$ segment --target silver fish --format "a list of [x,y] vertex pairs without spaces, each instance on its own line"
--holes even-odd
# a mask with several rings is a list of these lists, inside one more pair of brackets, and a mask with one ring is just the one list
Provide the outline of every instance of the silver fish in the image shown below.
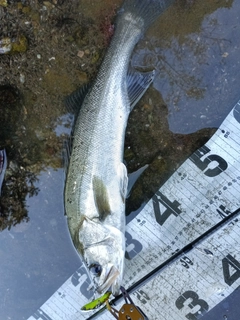
[[68,170],[65,188],[65,206],[70,233],[74,244],[86,265],[97,292],[101,294],[110,288],[114,295],[118,294],[123,277],[125,246],[125,200],[127,195],[128,181],[127,169],[123,163],[123,156],[125,132],[130,111],[144,93],[152,81],[154,72],[143,74],[132,72],[128,73],[129,60],[134,47],[146,29],[174,0],[126,0],[117,17],[115,32],[110,45],[95,81],[85,98],[80,108],[80,100],[77,94],[70,96],[67,103],[74,106],[78,105],[79,112],[74,129],[72,150]]

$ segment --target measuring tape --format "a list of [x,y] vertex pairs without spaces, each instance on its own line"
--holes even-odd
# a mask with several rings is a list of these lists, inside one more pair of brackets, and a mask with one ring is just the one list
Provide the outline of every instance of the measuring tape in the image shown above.
[[[236,216],[226,225],[206,237],[186,254],[182,253],[175,261],[170,260],[189,245],[227,218],[240,207],[240,101],[239,101],[210,140],[181,165],[178,169],[145,206],[140,213],[133,213],[127,218],[126,237],[126,252],[124,280],[123,286],[127,288],[138,282],[138,288],[132,295],[134,303],[139,306],[150,319],[197,319],[219,303],[240,285],[240,256],[238,248],[240,241],[240,217]],[[81,306],[87,303],[92,297],[92,292],[86,290],[91,282],[82,263],[78,269],[28,320],[92,319],[96,317],[100,319],[113,319],[110,313],[92,315],[88,313],[84,314],[80,311]],[[153,274],[146,283],[139,284],[140,280],[149,276]],[[165,268],[155,273],[159,266],[165,264]]]
[[[238,210],[231,219],[229,219],[223,225],[203,239],[199,241],[192,247],[179,255],[178,258],[167,263],[144,283],[137,286],[131,296],[134,304],[137,304],[147,315],[149,319],[181,319],[179,320],[190,319],[195,320],[200,318],[240,286],[240,253],[239,249],[240,233],[240,210]],[[100,316],[99,319],[110,319],[112,318],[104,316]],[[122,302],[115,304],[116,308],[121,307]],[[92,316],[90,319],[96,318]]]

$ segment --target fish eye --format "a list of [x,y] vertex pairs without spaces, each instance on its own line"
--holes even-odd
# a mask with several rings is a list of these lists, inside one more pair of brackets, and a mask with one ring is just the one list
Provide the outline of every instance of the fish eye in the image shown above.
[[92,274],[96,276],[100,276],[102,271],[102,268],[100,264],[96,263],[92,264],[91,264],[89,268],[89,269]]

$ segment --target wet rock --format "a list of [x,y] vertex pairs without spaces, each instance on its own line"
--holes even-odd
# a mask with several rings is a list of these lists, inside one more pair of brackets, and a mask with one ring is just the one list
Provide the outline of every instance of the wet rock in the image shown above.
[[0,39],[0,54],[5,54],[10,52],[12,48],[12,42],[10,38],[8,37]]
[[8,5],[7,0],[0,0],[0,6],[5,7],[9,6]]
[[28,46],[28,42],[25,36],[24,35],[20,35],[16,38],[13,38],[7,37],[0,39],[0,54],[13,54],[17,53],[24,52],[27,50]]
[[16,53],[25,52],[27,50],[28,46],[28,42],[25,36],[24,35],[20,35],[17,39],[12,42],[12,48],[11,53]]

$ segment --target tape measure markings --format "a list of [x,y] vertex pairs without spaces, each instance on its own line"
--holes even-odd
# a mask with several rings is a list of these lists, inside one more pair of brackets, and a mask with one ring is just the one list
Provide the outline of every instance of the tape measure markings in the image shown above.
[[[140,261],[137,261],[137,265],[144,264],[151,267],[151,269],[155,267],[155,263],[152,264],[152,259],[150,259],[152,250],[151,243],[154,245],[155,244],[154,241],[149,242],[151,241],[146,242],[143,235],[140,236],[139,234],[138,240],[141,244],[142,245],[141,254],[139,252],[138,255]],[[134,259],[129,260],[134,262]],[[158,244],[156,243],[157,246],[159,246],[159,242]],[[149,233],[148,235],[149,239],[150,239]],[[151,239],[152,240],[153,240],[152,236]],[[132,232],[134,232],[133,230]],[[128,259],[127,261],[129,261]],[[146,269],[145,271],[147,271]]]
[[[220,133],[218,129],[217,134],[217,135],[219,139],[213,139],[215,140],[214,143],[213,148],[219,148],[221,156],[222,156],[223,153],[231,164],[231,158],[232,158],[236,161],[238,158],[238,150],[240,146],[238,142],[237,141],[240,137],[238,136],[236,137],[232,135],[232,131],[226,133],[229,133],[229,136],[223,139],[222,140],[221,135],[224,133]],[[227,152],[227,150],[229,150],[232,152]]]
[[[178,234],[182,229],[183,228],[178,228],[177,230],[173,224],[173,228],[169,230],[165,229],[165,230],[161,232],[161,230],[160,226],[156,223],[156,225],[151,224],[147,219],[142,221],[146,221],[146,222],[143,229],[145,228],[147,232],[151,232],[151,236],[156,239],[155,240],[156,245],[155,250],[151,247],[150,250],[155,251],[157,247],[159,249],[155,252],[161,255],[164,253],[161,249],[162,245],[165,246],[169,246],[176,238]],[[187,243],[187,238],[183,237],[182,241],[183,243]],[[146,234],[143,230],[141,234]],[[151,213],[149,213],[150,217]],[[176,231],[175,233],[173,232]]]
[[[173,197],[178,199],[181,207],[181,213],[178,217],[187,223],[192,222],[193,218],[192,213],[193,205],[194,203],[194,211],[196,212],[196,216],[193,217],[196,218],[201,218],[197,216],[199,215],[197,214],[201,212],[201,202],[203,198],[205,195],[198,190],[188,179],[191,179],[191,177],[187,176],[184,181],[186,188],[185,190],[179,190],[179,187],[177,183],[173,181],[172,187],[166,188],[165,195],[166,193],[169,198],[168,194],[172,194],[171,193],[173,189],[174,191]],[[198,235],[199,231],[195,230]],[[176,187],[174,189],[174,182]],[[164,189],[160,191],[164,191]],[[185,197],[184,195],[185,192]]]
[[77,287],[76,286],[74,291],[73,288],[73,287],[69,285],[70,286],[66,286],[64,291],[62,291],[63,296],[64,294],[64,299],[65,299],[70,302],[72,306],[75,307],[72,314],[79,313],[79,315],[81,314],[80,311],[81,306],[85,303],[86,300],[81,297],[81,293],[79,296],[80,288],[81,284],[80,283]]
[[[203,196],[199,196],[198,190],[196,189],[194,190],[188,180],[185,180],[186,189],[183,194],[183,190],[180,191],[179,188],[178,184],[176,182],[176,186],[174,194],[177,199],[180,199],[181,203],[181,215],[179,215],[178,220],[184,223],[185,222],[186,224],[190,222],[191,224],[198,221],[200,222],[202,220],[201,218],[202,214],[201,212],[203,207],[203,203],[201,203]],[[199,227],[198,229],[194,228],[194,224],[192,227],[195,231],[198,235],[199,233]],[[216,222],[209,216],[207,218],[211,219],[211,223],[212,223]],[[194,211],[195,215],[192,214],[193,208],[194,205]],[[203,223],[207,221],[204,219]],[[185,199],[184,197],[184,193],[185,193]]]
[[73,312],[74,312],[79,309],[80,309],[79,301],[77,300],[76,299],[76,292],[72,291],[74,290],[69,290],[65,291],[65,290],[61,293],[65,296],[64,297],[70,304],[73,308]]
[[[58,296],[58,292],[53,298],[49,304],[49,300],[46,305],[47,309],[43,308],[43,310],[47,311],[51,310],[51,312],[55,312],[57,317],[55,318],[58,319],[62,319],[60,318],[66,319],[69,313],[69,310],[71,310],[71,305],[68,304],[68,308],[66,308],[67,302],[66,300],[65,302],[65,306],[64,306],[61,298],[59,297]],[[62,303],[59,303],[59,299],[60,301]],[[53,307],[54,305],[54,309]],[[57,305],[57,309],[56,307]]]
[[[236,134],[236,135],[240,135],[239,134],[238,130],[240,122],[238,118],[237,120],[236,114],[237,116],[237,110],[238,108],[239,109],[240,105],[239,103],[237,103],[230,113],[232,117],[228,119],[226,118],[223,122],[224,126],[226,122],[227,123],[231,123],[231,128],[233,127],[233,132],[237,133]],[[239,110],[238,111],[238,115],[239,114]],[[236,130],[234,130],[235,127]],[[239,119],[239,116],[238,117]]]
[[[182,229],[182,222],[185,226],[185,224],[192,223],[193,216],[192,218],[188,212],[189,208],[188,204],[193,198],[195,203],[201,200],[196,195],[196,190],[193,189],[191,184],[186,180],[187,185],[186,190],[187,195],[188,194],[189,198],[184,198],[184,194],[182,190],[179,190],[177,183],[174,188],[174,181],[173,183],[169,182],[166,187],[158,191],[153,198],[153,201],[157,200],[162,202],[160,198],[162,198],[162,196],[166,197],[170,202],[174,203],[174,199],[178,199],[177,202],[179,210],[179,214],[177,215],[171,214],[168,218],[166,215],[166,220],[162,219],[161,224],[162,227],[166,221],[167,219],[169,224],[177,218],[178,218],[179,222],[180,222],[179,225],[173,224],[173,229],[174,229],[176,225],[178,229],[177,232],[180,228]],[[157,205],[153,202],[153,206],[155,206],[155,216],[156,214]],[[198,233],[197,229],[195,231]],[[158,204],[159,206],[162,204]],[[177,234],[176,232],[173,234]],[[168,227],[165,228],[168,229]],[[161,208],[160,211],[161,213]]]
[[[68,293],[65,292],[65,290],[61,290],[61,292],[59,291],[57,292],[58,296],[61,300],[61,308],[66,314],[66,316],[71,315],[75,310],[79,308],[79,302],[71,296],[71,291],[70,289]],[[51,301],[56,305],[58,305],[58,299],[56,297]],[[75,295],[76,297],[76,294]]]
[[[228,144],[224,143],[224,145],[220,144],[219,141],[215,141],[214,146],[217,150],[220,150],[221,155],[224,156],[224,160],[226,157],[228,160],[228,164],[230,164],[238,171],[237,165],[236,167],[235,165],[238,160],[239,154],[239,152],[231,145],[233,144]],[[213,150],[214,152],[214,149]]]
[[[47,306],[44,305],[44,307],[43,305],[39,311],[39,313],[37,313],[37,317],[36,319],[40,320],[44,319],[42,320],[54,320],[57,318],[53,317],[52,318],[53,314],[52,316],[52,311],[50,308],[50,311],[48,307],[47,309]],[[51,315],[51,317],[49,316],[50,315]],[[40,314],[40,318],[39,316]]]
[[[143,216],[142,220],[144,223],[142,226],[131,224],[127,226],[127,230],[132,229],[129,230],[132,230],[132,234],[136,234],[137,231],[139,234],[137,237],[140,241],[141,238],[141,243],[144,243],[147,235],[147,239],[152,240],[147,242],[150,250],[153,250],[157,248],[160,250],[159,245],[159,241],[163,242],[163,244],[167,245],[175,238],[176,234],[177,233],[173,234],[176,229],[174,227],[174,231],[170,230],[167,230],[165,227],[161,229],[161,226],[154,222],[152,214],[152,207],[150,212],[145,213],[145,219]],[[150,244],[156,244],[155,248]],[[164,239],[160,239],[162,238],[162,234],[164,234]],[[141,231],[139,232],[139,228],[140,228]],[[146,218],[147,214],[149,216]],[[141,216],[138,218],[141,219]]]
[[[194,259],[192,261],[193,266],[197,266],[195,272],[197,276],[196,280],[197,279],[201,278],[199,277],[204,277],[204,281],[198,282],[197,283],[198,288],[200,289],[203,294],[203,295],[207,295],[204,292],[210,288],[215,289],[222,292],[223,289],[225,289],[225,285],[223,281],[217,281],[217,285],[216,287],[216,282],[214,274],[210,275],[207,272],[209,268],[214,268],[215,264],[217,265],[220,259],[225,257],[215,252],[215,255],[209,259],[209,257],[205,258],[201,255],[196,255],[193,257],[189,254],[186,256],[190,259]],[[208,298],[213,301],[215,299],[213,295],[212,295]],[[192,267],[191,265],[190,268]]]
[[[145,310],[149,318],[154,319],[154,315],[161,313],[163,318],[182,319],[186,319],[186,308],[175,309],[179,312],[169,314],[169,305],[173,311],[173,303],[186,292],[192,292],[193,304],[200,301],[200,308],[202,303],[202,298],[207,299],[208,310],[217,304],[236,289],[240,283],[240,269],[233,269],[237,274],[235,278],[231,274],[229,269],[232,262],[226,262],[227,257],[234,257],[235,261],[240,261],[240,254],[237,250],[240,239],[240,232],[239,223],[232,221],[233,225],[225,226],[219,231],[203,241],[189,252],[185,254],[170,266],[166,268],[158,275],[145,285],[141,287],[141,291],[150,297],[146,304],[142,303],[139,296],[135,302],[144,310]],[[209,257],[202,254],[198,247],[208,248],[213,252],[213,256]],[[230,287],[226,282],[230,278],[233,282]],[[154,307],[154,314],[150,311],[150,306]],[[137,297],[138,291],[131,296]],[[187,301],[187,295],[181,299]],[[229,234],[234,234],[234,237],[229,237]],[[225,263],[225,269],[221,266]],[[190,288],[185,287],[189,283]],[[156,296],[160,297],[156,302]],[[190,316],[188,319],[196,319]],[[188,311],[194,311],[192,308]],[[165,310],[164,314],[161,312]],[[162,292],[164,291],[164,297]]]
[[[217,130],[215,134],[218,139],[213,139],[215,140],[214,143],[219,145],[219,146],[221,149],[223,145],[223,149],[221,150],[225,150],[225,148],[229,148],[235,151],[235,153],[237,153],[237,149],[240,147],[239,143],[237,139],[240,138],[240,136],[237,134],[229,131],[225,131],[225,130],[220,128],[220,129]],[[233,126],[230,121],[230,126]],[[218,142],[216,141],[219,140]],[[226,143],[227,141],[227,145]],[[238,129],[239,131],[239,128]]]
[[46,314],[42,309],[38,309],[34,314],[34,315],[29,318],[28,320],[53,320],[53,319]]
[[[61,287],[62,297],[63,297],[64,294],[64,299],[59,296],[58,292],[54,293],[54,294],[41,308],[44,312],[51,315],[53,319],[53,320],[62,319],[66,319],[67,316],[71,316],[77,312],[80,308],[81,303],[84,303],[84,299],[77,299],[77,300],[73,298],[74,296],[78,298],[79,298],[79,294],[80,293],[76,292],[71,296],[71,291],[74,292],[71,289],[71,286],[69,286],[66,291],[63,287]],[[81,316],[81,314],[79,311],[79,315]],[[74,305],[76,306],[74,309]],[[62,309],[63,307],[64,311]]]
[[[133,235],[137,230],[134,229],[138,229],[139,236],[137,237],[143,246],[143,250],[137,256],[141,256],[144,261],[146,261],[146,254],[151,256],[153,251],[155,254],[162,255],[162,247],[167,246],[171,243],[172,240],[167,237],[169,236],[166,236],[163,241],[160,239],[162,234],[160,233],[159,226],[156,226],[159,228],[154,228],[154,226],[150,223],[149,222],[148,219],[143,220],[147,222],[142,226],[141,227],[141,231],[139,230],[139,226],[134,226],[135,228],[131,228]],[[156,232],[154,233],[159,235],[158,237],[152,233],[149,233],[148,230],[152,228],[152,229]],[[150,241],[146,244],[145,240],[142,239],[147,236]],[[135,259],[125,262],[127,263],[131,263]],[[153,244],[157,244],[154,248]],[[155,267],[157,264],[159,263],[155,263]],[[148,223],[149,223],[149,227],[148,228]]]
[[[139,302],[139,298],[140,298],[142,302],[141,304],[145,306],[146,304],[155,309],[156,301],[158,301],[158,299],[162,299],[166,305],[170,299],[171,301],[172,292],[176,291],[176,288],[174,287],[168,282],[163,278],[160,275],[161,279],[161,291],[156,292],[155,289],[155,285],[153,284],[154,292],[155,290],[156,295],[147,295],[149,299],[145,300],[147,299],[144,300],[143,296],[147,297],[146,296],[146,292],[142,290],[138,292],[134,292],[132,295],[133,299],[133,301],[135,296]],[[178,316],[177,312],[173,306],[172,308],[172,304],[168,304],[168,312],[172,314],[176,320]],[[161,308],[159,310],[159,315],[158,319],[168,319],[169,317],[168,315],[167,318],[165,314],[166,312],[167,311]],[[166,292],[167,294],[168,295],[163,295],[162,292]],[[181,293],[177,291],[177,296]]]
[[[225,184],[229,184],[229,180],[235,181],[235,183],[239,183],[238,177],[235,172],[232,176],[231,170],[229,167],[228,174],[225,174],[225,178],[222,172],[222,177],[216,177],[216,183],[209,181],[205,184],[209,186],[209,188],[208,188],[201,183],[199,184],[199,188],[195,188],[195,194],[199,192],[201,192],[202,197],[201,201],[207,201],[205,200],[211,201],[219,190],[223,189],[221,195],[223,198],[224,196],[225,191],[229,192],[229,188],[226,188]],[[228,197],[225,197],[225,200],[228,200],[229,203]],[[235,189],[234,193],[239,191]],[[201,203],[198,199],[199,203]],[[206,181],[206,178],[205,180],[202,181]],[[190,166],[192,166],[191,163]],[[202,188],[201,189],[201,190],[198,189]],[[192,199],[189,200],[192,201]],[[239,175],[240,177],[240,172]]]
[[[230,287],[230,290],[222,280],[220,286],[219,283],[216,286],[215,275],[217,271],[213,270],[213,277],[206,276],[206,270],[208,270],[208,265],[206,268],[206,262],[209,266],[209,262],[212,261],[210,265],[214,266],[218,264],[212,259],[210,260],[208,256],[206,256],[206,261],[204,261],[203,256],[200,252],[199,255],[199,261],[195,258],[194,262],[193,258],[196,256],[194,252],[193,257],[191,257],[189,253],[188,252],[187,257],[192,258],[193,262],[193,265],[197,266],[203,262],[205,267],[201,268],[201,273],[197,272],[197,275],[193,277],[194,283],[198,277],[203,275],[204,279],[200,282],[198,282],[195,292],[190,290],[193,294],[193,303],[196,298],[196,292],[203,291],[207,289],[207,291],[215,287],[216,294],[217,296],[221,294],[221,299],[222,299],[233,291]],[[159,273],[159,278],[161,277],[160,285],[159,287],[162,289],[163,288],[168,290],[161,290],[166,292],[164,299],[161,295],[157,295],[155,288],[156,286],[153,284],[150,292],[154,293],[154,297],[149,297],[148,294],[141,289],[132,295],[138,295],[140,300],[144,302],[144,298],[140,297],[142,294],[145,298],[148,297],[147,301],[145,300],[145,304],[147,303],[148,307],[155,306],[154,303],[158,296],[160,297],[160,301],[164,301],[164,305],[167,306],[165,312],[167,312],[162,319],[169,318],[169,302],[172,302],[173,298],[173,289],[177,297],[180,297],[183,289],[185,290],[186,283],[183,284],[181,289],[179,286],[173,285],[165,281]],[[208,299],[208,304],[214,305],[219,302],[219,297],[213,298],[214,296]],[[220,250],[217,257],[217,254],[213,255],[215,259],[221,259],[225,256]],[[165,279],[172,279],[172,276],[174,276],[176,271],[176,267],[174,267],[172,274],[168,274],[168,277]],[[174,319],[179,319],[179,314],[178,316],[175,311],[170,313],[172,319],[175,314]],[[157,313],[154,313],[158,315],[155,319],[159,319],[161,313],[163,316],[162,310],[158,308]],[[181,281],[182,270],[180,270],[180,276],[175,283],[179,283],[179,278]],[[169,300],[166,304],[166,297],[169,293]],[[156,306],[159,307],[159,303],[157,301]],[[234,245],[230,243],[231,248]],[[186,254],[182,257],[186,258]],[[163,282],[167,283],[167,287]],[[192,261],[189,258],[187,261]],[[224,289],[224,296],[222,293]],[[106,319],[105,318],[98,318],[100,319]],[[204,242],[204,248],[206,245]],[[185,261],[182,258],[182,261],[187,262]],[[183,263],[182,267],[185,265]],[[171,308],[172,312],[174,310]],[[191,262],[190,265],[191,268]],[[199,301],[199,299],[196,300]]]
[[[174,198],[180,200],[179,202],[178,200],[179,213],[177,216],[172,214],[170,210],[168,215],[166,215],[165,219],[161,220],[160,230],[168,230],[168,227],[165,227],[165,222],[167,222],[167,224],[171,224],[171,222],[175,222],[176,217],[180,222],[187,223],[192,222],[192,218],[189,214],[188,216],[187,210],[190,208],[186,205],[187,206],[186,210],[184,207],[185,203],[183,201],[184,198],[182,190],[179,190],[178,186],[176,183],[176,188],[174,188],[174,181],[173,183],[169,182],[165,187],[159,190],[153,198],[152,202],[152,206],[155,207],[155,213],[151,208],[152,215],[152,219],[156,225],[160,223],[154,221],[157,217],[154,217],[154,213],[156,215],[157,204],[159,205],[159,210],[161,214],[161,200],[162,196],[166,197],[169,201],[169,202],[174,203]],[[190,184],[187,188],[186,192],[191,200],[195,199],[196,197],[191,189],[191,185]],[[180,224],[178,225],[174,223],[171,227],[175,230],[178,232],[173,231],[173,234],[176,235],[181,228],[182,230],[182,225]],[[175,196],[177,193],[178,197]],[[156,205],[157,200],[158,202]]]
[[[188,169],[190,169],[194,174],[194,176],[188,174],[185,179],[184,182],[184,187],[185,185],[185,181],[189,184],[189,188],[191,188],[192,186],[194,197],[196,197],[198,201],[199,199],[204,200],[210,200],[213,195],[215,195],[216,191],[215,189],[217,188],[221,188],[222,185],[228,176],[229,175],[225,175],[223,172],[221,177],[216,176],[214,180],[212,178],[208,178],[204,176],[203,177],[202,176],[200,181],[196,180],[196,176],[200,176],[201,172],[195,170],[194,165],[191,161],[188,161]],[[188,199],[184,200],[188,202]],[[209,189],[206,188],[209,187]]]
[[240,124],[240,103],[238,102],[234,108],[233,113],[235,120],[239,122]]
[[[216,195],[216,193],[218,198],[221,197],[220,200],[223,203],[228,203],[230,197],[230,199],[235,197],[234,193],[230,193],[230,188],[224,188],[227,190],[222,190],[224,186],[224,183],[220,183],[220,188],[215,187],[215,192],[209,192],[204,195],[200,201],[196,194],[195,200],[193,196],[192,198],[187,194],[188,197],[186,197],[187,201],[186,203],[190,205],[184,210],[189,210],[191,203],[194,203],[194,211],[196,211],[196,217],[200,218],[204,215],[210,204],[215,206],[215,210],[211,210],[208,216],[203,218],[206,222],[206,218],[215,223],[219,221],[219,215],[216,215],[217,211],[216,210],[219,209],[219,200],[217,204],[216,203],[212,201]],[[201,207],[197,207],[196,203],[197,202],[199,203]],[[185,184],[188,186],[188,182],[186,180]],[[177,196],[179,195],[176,192]],[[195,195],[197,192],[196,190]],[[187,188],[190,189],[190,187]]]
[[[223,172],[222,171],[220,176],[220,174],[214,176],[214,179],[211,178],[213,177],[208,177],[204,174],[203,178],[204,180],[202,181],[198,179],[197,180],[195,175],[195,180],[192,180],[192,181],[196,187],[196,182],[198,183],[199,181],[200,185],[201,185],[207,181],[211,181],[215,184],[217,184],[217,181],[221,180],[225,178],[226,179],[228,175],[229,166],[232,167],[232,169],[235,173],[235,171],[239,173],[239,168],[235,166],[234,166],[236,159],[233,160],[235,161],[230,162],[232,161],[228,160],[228,162],[230,165],[231,166],[228,165],[228,170]],[[193,160],[192,161],[188,159],[187,160],[189,168],[189,169],[193,170],[193,171],[196,175],[202,173],[202,171],[201,170],[197,168],[198,164],[195,164]],[[199,163],[200,163],[207,159],[209,156],[206,155],[205,158],[198,156],[198,159]],[[228,159],[232,159],[231,158],[231,156],[228,152],[227,155]],[[194,153],[190,158],[191,159],[193,159],[193,157],[196,157]],[[207,180],[206,178],[210,178],[212,180]],[[204,160],[200,160],[201,157]],[[212,152],[213,154],[214,150],[214,148]],[[238,155],[238,160],[239,158],[239,153]],[[191,177],[194,178],[194,176]]]
[[[202,212],[201,211],[201,208],[197,206],[196,202],[201,203],[200,201],[201,197],[198,197],[197,189],[193,190],[191,189],[192,185],[187,182],[189,181],[185,180],[185,182],[187,185],[187,189],[186,193],[188,194],[188,198],[186,197],[184,202],[182,201],[180,205],[181,205],[181,214],[177,217],[179,221],[179,226],[182,221],[186,226],[186,224],[191,223],[197,219],[198,218],[198,213]],[[181,192],[179,196],[178,187],[176,183],[176,186],[174,194],[175,198],[180,199],[178,198],[183,199],[182,197],[183,193]],[[165,195],[169,198],[171,195],[171,187],[167,188],[169,184],[166,186],[166,190]],[[194,215],[190,216],[188,213],[189,211],[192,215],[192,210],[193,204],[194,202],[194,211],[196,211],[196,215]],[[172,216],[168,218],[168,224],[170,224],[172,219],[174,223],[175,218]],[[196,233],[199,234],[199,230],[194,229],[194,226],[192,226],[192,230],[195,230]],[[202,220],[203,223],[206,222],[206,218],[203,222]],[[190,240],[188,235],[187,237],[189,241]],[[164,194],[164,190],[160,189],[162,190]],[[181,228],[183,229],[182,225]]]
[[[142,215],[140,214],[137,219],[142,221],[142,225],[131,223],[127,226],[127,230],[131,229],[133,234],[140,233],[138,234],[140,235],[136,237],[145,238],[145,234],[147,234],[147,239],[151,239],[151,242],[155,243],[157,248],[158,246],[159,248],[159,241],[163,233],[166,234],[166,235],[162,241],[166,244],[168,244],[175,236],[172,230],[167,230],[163,225],[162,229],[161,226],[154,221],[152,214],[152,208],[153,207],[149,206],[148,210],[144,212],[146,214]],[[148,241],[151,248],[149,249],[152,249],[151,243]],[[138,231],[141,230],[140,232]]]
[[[202,178],[200,183],[199,184],[196,180],[196,176],[198,177],[200,173],[200,172],[195,171],[194,165],[189,161],[187,161],[188,169],[190,169],[193,173],[193,175],[191,175],[185,171],[184,172],[182,167],[180,172],[184,177],[181,182],[184,183],[184,188],[180,189],[181,194],[180,198],[182,199],[181,206],[188,204],[187,206],[188,210],[190,206],[192,210],[193,204],[192,206],[192,201],[197,202],[197,204],[195,203],[200,209],[201,205],[201,201],[208,199],[207,196],[211,191],[206,189],[207,186],[213,187],[213,184],[208,180],[204,177],[200,177]],[[179,184],[177,181],[180,179],[176,176],[173,176],[173,181],[172,188],[168,186],[172,184],[169,183],[159,190],[168,196],[169,196],[170,191],[168,190],[174,190],[173,198],[179,198],[175,196],[175,194],[179,189]],[[187,197],[183,195],[187,193],[189,197]]]
[[[51,318],[54,319],[63,319],[66,317],[64,316],[60,318],[59,315],[59,311],[61,304],[58,304],[58,305],[57,309],[56,306],[53,301],[49,304],[48,300],[41,308],[47,315],[51,315]],[[52,299],[54,299],[54,296],[52,296]]]
[[[159,299],[154,299],[154,297],[151,297],[150,301],[152,301],[151,305],[152,309],[158,312],[159,311],[159,300],[164,296],[165,300],[165,303],[171,308],[171,312],[169,309],[165,308],[161,308],[163,312],[162,314],[162,318],[160,319],[167,319],[171,318],[172,319],[174,315],[174,319],[179,319],[179,315],[180,315],[180,317],[182,312],[177,309],[174,303],[180,296],[181,298],[181,294],[186,291],[186,283],[182,283],[184,284],[178,284],[180,285],[178,289],[175,285],[173,286],[168,286],[165,284],[164,288],[164,292],[166,292],[166,288],[167,289],[169,293],[166,297],[163,293],[159,295]],[[190,291],[194,292],[198,292],[201,291],[201,287],[196,287]],[[208,286],[210,285],[206,283],[206,280],[204,285]],[[164,278],[161,278],[161,284],[163,279]],[[189,279],[190,282],[194,279]],[[160,283],[158,283],[154,285],[156,286]],[[213,300],[209,302],[213,303]],[[148,314],[150,318],[151,314],[150,315]]]
[[[240,206],[240,198],[238,189],[240,182],[240,173],[237,165],[240,161],[240,156],[237,151],[239,145],[237,141],[240,130],[239,122],[236,118],[240,111],[239,102],[213,136],[204,146],[196,151],[170,178],[157,192],[154,196],[136,217],[127,225],[126,232],[127,256],[124,280],[124,285],[128,287],[151,272],[178,251],[194,240]],[[89,317],[78,312],[77,307],[86,303],[92,295],[86,290],[90,282],[83,264],[74,275],[46,303],[52,307],[44,310],[45,303],[41,308],[51,316],[57,313],[58,306],[64,300],[63,309],[68,309],[67,315],[72,314],[71,319],[79,314],[83,320]],[[198,252],[199,258],[194,260],[199,264],[205,260],[205,269],[198,268],[191,277],[204,275],[206,280],[202,279],[202,284],[196,283],[192,288],[200,294],[203,287],[214,281],[214,276],[207,275],[208,268],[210,268],[214,259],[204,256],[197,247],[194,252]],[[227,280],[231,283],[234,279],[227,272],[229,267],[228,261],[224,260]],[[195,266],[188,265],[189,261],[183,254],[181,264],[187,264],[189,270],[194,270]],[[179,311],[173,304],[171,309],[176,316]],[[176,286],[176,297],[181,295],[180,289]],[[218,297],[212,300],[208,303],[213,305],[215,301],[219,301]],[[63,310],[63,315],[58,315],[59,319],[65,319]],[[229,247],[233,241],[230,236]],[[193,301],[198,300],[195,294]],[[182,280],[182,274],[178,275]],[[233,237],[237,236],[234,231]],[[211,247],[207,246],[211,252]],[[222,245],[221,240],[218,244]]]
[[56,315],[56,319],[66,319],[67,313],[66,315],[67,309],[65,313],[64,310],[62,303],[59,304],[58,302],[57,306],[58,304],[58,308],[54,308],[52,307],[57,304],[55,302],[56,298],[56,297],[53,296],[53,298],[50,304],[48,303],[42,308],[46,313],[50,313],[50,314],[54,311]]
[[[232,134],[233,135],[239,136],[239,125],[240,123],[237,121],[236,120],[234,114],[234,107],[232,110],[219,127],[220,131],[221,130],[224,137],[225,138],[232,138]],[[230,133],[229,128],[231,128],[231,132]],[[224,131],[224,132],[222,131],[223,129]]]
[[[176,288],[175,288],[164,279],[162,279],[161,283],[162,287],[162,291],[167,292],[169,296],[165,296],[160,292],[156,292],[155,289],[155,284],[153,287],[154,292],[155,290],[156,295],[148,295],[148,300],[144,300],[147,302],[144,304],[142,303],[143,306],[147,305],[151,308],[156,309],[156,305],[158,300],[161,299],[167,304],[170,299],[171,301],[172,293],[172,292],[176,291]],[[159,313],[157,314],[158,318],[156,319],[169,319],[169,315],[166,316],[166,310],[159,308]],[[178,316],[177,312],[174,307],[170,304],[168,304],[168,313],[172,313],[171,314],[176,320]],[[141,295],[145,295],[146,297],[146,293],[142,290],[141,290],[140,294],[136,293],[132,294],[133,300],[135,301],[134,297],[138,297],[138,299],[140,295],[142,301],[144,301]],[[177,292],[176,297],[180,294]],[[149,318],[149,319],[153,320],[150,318]]]

